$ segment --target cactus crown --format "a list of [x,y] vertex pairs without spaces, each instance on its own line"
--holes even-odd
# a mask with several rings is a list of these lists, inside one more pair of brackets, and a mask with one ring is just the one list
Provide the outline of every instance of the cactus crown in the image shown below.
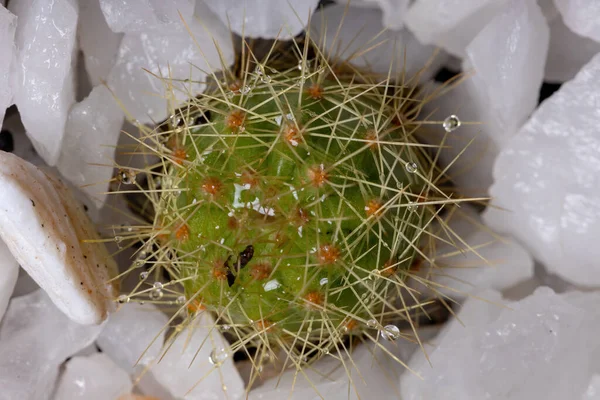
[[298,370],[326,353],[343,357],[357,341],[404,338],[418,340],[414,321],[430,304],[406,283],[410,277],[427,287],[427,279],[418,273],[418,265],[429,260],[430,242],[443,236],[431,228],[434,221],[444,222],[441,215],[456,204],[436,163],[439,147],[420,143],[415,136],[423,130],[422,105],[440,92],[425,94],[417,85],[418,75],[407,81],[400,76],[379,76],[324,54],[309,37],[293,41],[285,52],[277,42],[260,61],[248,43],[236,67],[220,76],[213,74],[213,88],[173,110],[172,116],[152,129],[142,127],[137,149],[157,161],[143,170],[122,166],[118,178],[122,186],[138,185],[146,201],[137,205],[139,214],[147,216],[150,222],[118,237],[142,244],[130,272],[141,272],[139,285],[121,301],[150,301],[178,304],[186,324],[203,312],[214,313],[216,325],[232,343],[227,353],[242,352],[252,359],[251,384],[260,376],[264,364],[278,358]]

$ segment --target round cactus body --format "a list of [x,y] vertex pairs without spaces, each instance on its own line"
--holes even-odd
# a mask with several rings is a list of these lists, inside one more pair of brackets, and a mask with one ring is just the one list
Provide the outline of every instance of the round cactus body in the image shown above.
[[184,286],[186,298],[218,314],[221,320],[239,327],[264,331],[291,332],[295,335],[323,336],[324,332],[349,333],[382,321],[382,309],[397,290],[395,286],[412,263],[421,236],[428,222],[424,214],[425,206],[417,206],[426,196],[431,165],[424,151],[413,139],[414,129],[405,115],[414,106],[409,99],[398,105],[398,93],[389,96],[383,86],[341,80],[325,68],[301,73],[294,69],[268,75],[260,64],[253,73],[245,74],[245,81],[235,81],[178,110],[170,121],[165,185],[173,189],[162,196],[158,218],[162,230],[158,238],[175,252],[174,272]]

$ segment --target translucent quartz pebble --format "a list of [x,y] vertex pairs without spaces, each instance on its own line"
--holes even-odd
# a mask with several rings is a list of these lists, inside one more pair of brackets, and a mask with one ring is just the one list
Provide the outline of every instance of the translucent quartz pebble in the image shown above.
[[568,281],[583,285],[600,285],[600,270],[597,266],[597,261],[600,257],[600,247],[595,244],[595,238],[600,236],[600,190],[596,183],[600,174],[600,137],[598,129],[600,124],[597,95],[600,90],[600,55],[596,55],[573,79],[564,84],[559,91],[541,104],[521,130],[506,146],[496,161],[494,168],[495,183],[490,192],[494,207],[489,207],[484,216],[486,223],[498,231],[510,233],[526,245],[535,258],[543,262],[549,271]]
[[65,369],[59,381],[54,399],[57,400],[93,400],[118,399],[120,396],[129,394],[133,386],[131,381],[127,372],[120,368],[106,355],[102,353],[97,353],[85,357],[79,356],[71,358],[65,365]]
[[102,330],[102,326],[85,326],[72,321],[57,308],[43,290],[37,290],[31,294],[12,299],[8,309],[0,327],[0,386],[2,390],[1,399],[44,399],[51,393],[61,364],[69,357],[92,343]]
[[0,239],[0,321],[1,321],[16,284],[19,273],[19,265],[10,252],[7,246]]
[[[449,227],[460,239],[452,235],[455,245],[440,241],[436,246],[435,261],[435,267],[431,268],[423,267],[420,272],[436,283],[435,289],[454,298],[462,297],[484,289],[504,290],[533,277],[534,273],[532,257],[522,246],[510,237],[499,235],[484,225],[476,211],[468,205],[462,205],[447,223]],[[417,290],[423,290],[423,286],[417,286]]]
[[[594,370],[597,366],[593,350],[600,348],[600,340],[597,334],[600,323],[597,305],[600,298],[598,294],[574,292],[559,296],[547,288],[539,288],[530,296],[520,301],[506,304],[496,292],[482,292],[478,296],[494,304],[473,298],[468,300],[458,315],[461,322],[454,318],[433,342],[437,345],[428,352],[430,363],[421,352],[415,352],[408,366],[421,376],[409,373],[402,374],[399,385],[404,400],[418,399],[542,399],[556,400],[581,398],[589,384]],[[508,308],[501,307],[503,302]]]
[[561,15],[566,25],[574,32],[582,36],[591,38],[600,43],[600,8],[597,1],[593,0],[555,0],[555,4]]
[[[181,102],[204,91],[206,74],[222,68],[222,62],[229,66],[233,61],[233,52],[229,32],[214,16],[198,19],[189,14],[185,21],[187,28],[182,21],[171,24],[168,29],[147,33],[127,33],[121,42],[116,62],[109,75],[108,84],[129,114],[140,123],[149,123],[164,120],[169,114],[169,105],[174,108]],[[197,43],[203,43],[202,48],[198,47]],[[168,98],[176,100],[169,103]]]
[[14,41],[15,32],[17,23],[17,18],[0,4],[0,54],[2,54],[0,61],[0,129],[2,126],[2,122],[4,118],[6,108],[12,104],[13,96],[13,83],[14,77],[11,70],[16,51]]
[[[215,322],[208,313],[203,313],[191,326],[181,332],[164,357],[149,370],[155,384],[161,388],[165,389],[174,397],[187,399],[228,398],[243,398],[245,391],[244,384],[230,357],[221,349],[227,349],[227,344],[225,340],[217,330],[213,329]],[[155,394],[155,387],[149,384],[145,386],[140,383],[140,388],[144,393],[151,395]],[[216,362],[211,362],[211,355]],[[194,387],[200,380],[200,384]]]
[[74,94],[73,58],[76,46],[76,33],[78,14],[78,6],[76,0],[24,0],[9,2],[9,8],[18,18],[15,40],[18,51],[16,63],[17,84],[14,99],[27,133],[40,156],[50,165],[54,165],[58,159],[68,112],[75,99]]
[[506,0],[482,0],[478,1],[464,0],[420,0],[414,2],[409,8],[405,20],[407,26],[423,44],[428,44],[440,46],[449,53],[461,57],[465,57],[465,48],[477,34],[506,4]]
[[62,175],[78,186],[94,200],[98,209],[103,205],[107,195],[109,182],[113,172],[112,164],[115,150],[119,137],[124,118],[124,114],[108,89],[104,86],[96,86],[87,98],[76,104],[71,108],[65,129],[65,138],[58,164],[58,168]]
[[226,26],[230,26],[232,31],[239,35],[247,37],[277,38],[281,40],[291,39],[297,35],[303,30],[307,23],[309,15],[313,13],[319,2],[318,0],[290,0],[283,2],[276,0],[262,0],[258,1],[246,0],[220,0],[218,1],[207,1],[206,4],[220,19]]
[[92,85],[97,86],[106,80],[115,61],[123,34],[113,32],[108,26],[100,7],[99,0],[89,0],[80,2],[80,12],[78,28],[78,35],[80,48],[83,52],[85,61],[85,68],[89,76]]

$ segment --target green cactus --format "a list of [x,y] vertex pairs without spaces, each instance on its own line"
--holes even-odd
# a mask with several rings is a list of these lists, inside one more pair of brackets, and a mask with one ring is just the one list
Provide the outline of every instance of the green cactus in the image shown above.
[[[229,338],[232,352],[256,349],[255,366],[261,366],[265,355],[272,358],[283,349],[297,368],[331,351],[339,353],[348,337],[378,337],[368,331],[377,329],[383,338],[394,339],[402,335],[395,324],[400,320],[410,321],[420,302],[406,303],[403,294],[416,299],[404,281],[415,274],[417,260],[428,259],[421,246],[434,235],[430,227],[441,209],[455,203],[438,185],[442,176],[435,163],[437,147],[420,144],[415,137],[423,126],[419,114],[424,100],[415,84],[394,83],[393,77],[375,76],[342,61],[330,60],[308,39],[301,56],[285,63],[281,58],[256,61],[251,51],[236,73],[228,72],[205,93],[177,108],[169,119],[139,140],[144,150],[160,157],[158,163],[144,171],[150,185],[143,192],[149,202],[151,226],[134,234],[144,244],[138,255],[139,265],[146,263],[151,271],[142,271],[142,281],[126,300],[169,301],[179,304],[190,322],[198,312],[206,310],[215,314],[217,325]],[[170,282],[152,284],[164,270],[170,276]],[[135,172],[123,168],[121,182],[134,183],[128,176]]]

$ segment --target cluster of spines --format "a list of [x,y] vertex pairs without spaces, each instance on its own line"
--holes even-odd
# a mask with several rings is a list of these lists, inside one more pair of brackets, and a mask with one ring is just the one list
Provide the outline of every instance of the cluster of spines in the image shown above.
[[[386,339],[406,338],[418,341],[415,319],[431,301],[420,296],[417,290],[407,285],[407,278],[412,277],[427,287],[428,281],[417,274],[420,263],[434,264],[429,255],[428,244],[440,238],[429,230],[433,221],[442,222],[441,211],[455,205],[457,201],[436,184],[440,179],[440,172],[435,165],[438,148],[417,143],[413,135],[423,125],[418,119],[423,100],[415,84],[393,83],[392,77],[374,77],[342,62],[334,62],[319,52],[317,47],[306,45],[302,50],[295,41],[295,49],[301,56],[297,67],[279,72],[271,67],[269,60],[257,61],[251,51],[242,64],[240,76],[226,76],[224,81],[216,79],[214,89],[176,109],[167,121],[155,129],[141,128],[139,147],[159,160],[141,171],[121,167],[118,179],[123,185],[137,185],[146,199],[144,206],[155,218],[148,224],[140,223],[117,236],[120,242],[141,243],[131,272],[140,272],[140,282],[131,293],[120,297],[120,301],[147,301],[177,305],[185,324],[207,309],[216,314],[216,324],[232,341],[229,352],[241,351],[247,354],[253,365],[252,382],[261,374],[263,361],[279,357],[284,359],[283,366],[301,368],[322,354],[331,354],[343,361],[349,350],[348,335],[356,340],[379,342],[379,336]],[[355,210],[363,229],[354,230],[354,236],[366,231],[378,238],[375,254],[390,243],[404,243],[409,250],[395,259],[377,259],[373,268],[360,268],[355,260],[344,264],[344,272],[353,279],[327,292],[308,291],[295,296],[306,311],[294,330],[286,329],[286,324],[263,317],[268,311],[259,310],[261,317],[243,322],[229,313],[236,298],[225,299],[217,306],[205,303],[202,293],[208,285],[189,290],[198,263],[183,254],[181,246],[190,241],[191,229],[187,220],[196,203],[181,204],[181,194],[191,190],[185,180],[189,170],[206,151],[198,147],[194,132],[201,127],[213,127],[215,138],[223,134],[223,128],[233,137],[243,135],[252,121],[277,123],[281,128],[263,135],[279,135],[299,164],[306,162],[293,151],[303,142],[303,135],[319,135],[342,148],[349,142],[360,144],[360,149],[348,154],[340,154],[334,164],[348,167],[342,181],[330,179],[330,166],[319,164],[307,166],[307,185],[317,189],[327,185],[338,191],[338,198],[343,199],[344,182],[350,181],[368,193],[360,210]],[[308,109],[309,124],[299,124],[298,109],[289,104],[290,94],[297,94],[299,107],[303,98],[318,102],[327,96],[336,100],[339,108],[353,116],[349,119],[329,119]],[[335,264],[352,244],[360,242],[360,237],[349,237],[340,244],[324,243],[315,248],[318,262],[324,265]],[[378,178],[368,182],[353,165],[353,160],[362,154],[377,155]],[[248,97],[269,94],[279,109],[271,115],[258,114],[244,105]],[[211,175],[198,182],[200,190],[216,207],[224,184],[218,176]],[[345,309],[328,307],[327,298],[342,291],[352,291],[358,302]],[[252,186],[265,179],[251,165],[239,175],[240,184]],[[212,266],[210,273],[226,289],[233,272],[222,264]],[[265,280],[273,273],[273,265],[257,264],[249,271],[254,280]],[[294,210],[291,222],[301,226],[309,219],[302,209]],[[397,174],[402,174],[420,182],[419,191],[412,190]],[[210,116],[220,115],[221,126],[216,130]],[[355,131],[336,136],[335,132],[352,126]],[[357,122],[369,121],[366,128],[356,132]],[[401,331],[395,326],[403,321],[409,331]],[[311,62],[306,57],[309,49],[317,54]],[[142,187],[139,178],[142,174],[147,187]],[[342,221],[333,221],[339,230]],[[334,134],[319,133],[324,128]],[[391,239],[383,238],[384,231]]]

